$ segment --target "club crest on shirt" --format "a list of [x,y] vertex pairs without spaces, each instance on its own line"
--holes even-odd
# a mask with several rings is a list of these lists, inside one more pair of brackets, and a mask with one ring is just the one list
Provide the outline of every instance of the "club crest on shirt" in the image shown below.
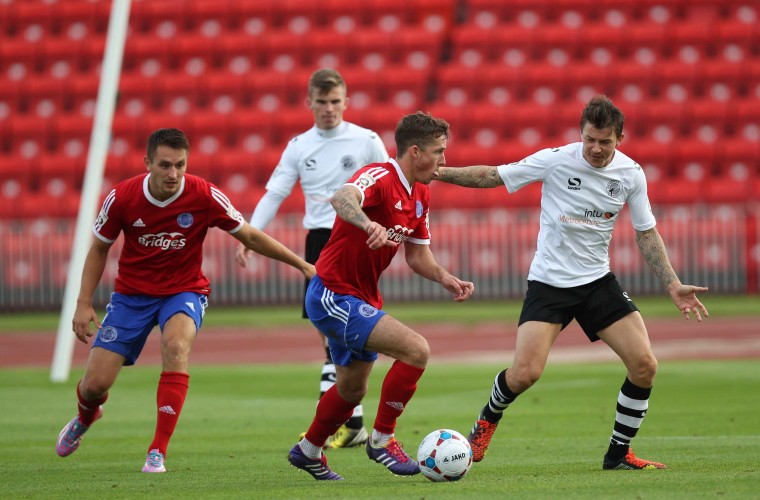
[[374,307],[368,304],[362,304],[359,308],[359,313],[363,316],[368,318],[371,317],[375,316],[378,312],[378,310]]
[[355,158],[349,155],[345,155],[347,156],[342,157],[340,161],[341,166],[344,170],[349,171],[356,171],[357,162]]
[[613,180],[608,182],[606,187],[606,191],[609,196],[613,198],[617,198],[620,194],[622,190],[622,183],[617,180]]
[[423,212],[423,206],[421,202],[422,201],[417,200],[416,203],[416,217],[418,218],[422,216]]
[[191,214],[187,212],[180,214],[177,218],[177,222],[179,226],[183,228],[187,228],[191,226],[193,223],[193,218],[192,214]]

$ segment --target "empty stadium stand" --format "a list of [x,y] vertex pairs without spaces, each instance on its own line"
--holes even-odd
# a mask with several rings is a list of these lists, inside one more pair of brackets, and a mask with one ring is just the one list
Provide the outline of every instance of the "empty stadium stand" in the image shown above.
[[[192,0],[132,1],[130,24],[106,170],[107,185],[140,171],[145,138],[156,127],[175,126],[186,130],[194,147],[190,170],[210,177],[247,208],[252,208],[288,139],[311,125],[304,101],[307,76],[319,66],[334,66],[346,76],[352,101],[345,118],[379,131],[392,153],[394,125],[403,114],[423,108],[452,122],[452,135],[447,156],[450,165],[510,163],[535,150],[577,140],[580,108],[594,93],[608,93],[626,113],[626,139],[620,149],[642,164],[650,180],[650,195],[658,203],[743,203],[760,200],[760,5],[746,0],[511,0]],[[86,159],[110,7],[110,0],[5,0],[0,9],[0,219],[51,216],[47,211],[55,202],[58,216],[71,217],[75,212]],[[440,187],[441,200],[479,208],[501,204],[492,194],[465,199]],[[532,192],[501,203],[516,206],[536,204],[537,196]],[[283,208],[299,212],[299,199]]]

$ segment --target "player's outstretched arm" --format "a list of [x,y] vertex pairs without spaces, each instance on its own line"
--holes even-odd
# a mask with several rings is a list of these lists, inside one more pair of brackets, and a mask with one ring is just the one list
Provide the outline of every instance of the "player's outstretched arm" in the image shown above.
[[420,245],[409,242],[405,243],[405,254],[406,262],[413,271],[422,277],[441,284],[445,289],[454,295],[454,300],[460,302],[468,300],[472,295],[474,291],[474,283],[461,280],[450,273],[437,262],[431,250],[428,245]]
[[490,166],[478,165],[480,166],[456,167],[441,167],[434,175],[433,179],[465,187],[486,188],[496,187],[504,184],[496,166]]
[[311,279],[316,273],[314,266],[308,263],[280,242],[263,232],[246,223],[240,230],[231,234],[247,248],[259,254],[287,264],[301,271],[306,279]]
[[83,269],[79,294],[77,300],[77,304],[72,321],[72,329],[79,340],[85,344],[89,343],[88,338],[93,336],[95,332],[90,331],[91,321],[98,329],[102,326],[92,305],[92,297],[105,269],[108,253],[112,245],[99,239],[95,238],[87,255]]
[[702,321],[702,315],[709,317],[707,309],[699,300],[696,295],[697,292],[705,292],[709,289],[706,287],[682,284],[676,275],[668,258],[664,243],[657,229],[654,227],[645,231],[636,231],[636,241],[641,252],[649,266],[667,290],[672,300],[685,319],[689,319],[691,312],[698,321]]
[[388,240],[387,229],[378,223],[371,220],[361,208],[361,194],[357,188],[350,185],[344,185],[335,192],[331,199],[331,203],[336,212],[337,216],[349,223],[361,229],[367,233],[369,237],[366,243],[373,250],[386,246],[397,246],[396,242]]
[[[251,225],[263,231],[277,214],[279,207],[286,197],[268,189],[257,204],[251,217],[250,222]],[[245,268],[252,253],[253,252],[241,244],[236,248],[235,259],[239,266]]]

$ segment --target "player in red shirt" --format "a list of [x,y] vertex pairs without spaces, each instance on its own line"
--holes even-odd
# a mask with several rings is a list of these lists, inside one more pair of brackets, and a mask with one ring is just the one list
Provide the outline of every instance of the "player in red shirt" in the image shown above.
[[[166,472],[164,463],[170,438],[176,426],[188,388],[189,355],[193,341],[201,325],[210,291],[209,282],[201,270],[203,242],[209,227],[218,227],[228,232],[252,251],[298,268],[308,280],[315,274],[314,268],[276,240],[249,225],[217,187],[201,178],[186,173],[190,142],[178,129],[159,129],[150,136],[144,161],[148,172],[119,183],[106,197],[93,228],[95,238],[86,258],[79,295],[72,325],[77,338],[86,344],[93,335],[89,326],[92,321],[99,328],[92,346],[84,375],[77,385],[78,414],[61,430],[55,451],[64,458],[78,449],[83,434],[102,414],[102,408],[122,366],[134,364],[154,326],[159,325],[161,332],[162,371],[157,389],[157,426],[142,472]],[[92,298],[104,270],[109,250],[120,232],[124,232],[124,245],[120,257],[115,289],[101,325],[92,304]]]
[[369,375],[378,352],[396,359],[385,377],[373,430],[366,446],[367,456],[400,476],[420,473],[417,462],[408,456],[394,437],[396,421],[412,397],[429,358],[429,347],[424,337],[381,310],[382,299],[378,286],[379,277],[391,262],[400,244],[404,244],[406,262],[415,273],[441,284],[459,302],[469,300],[475,286],[452,275],[437,262],[429,246],[429,184],[438,168],[445,165],[444,151],[449,133],[448,123],[423,112],[404,116],[396,128],[395,139],[398,153],[396,159],[363,167],[330,200],[338,215],[330,239],[317,261],[317,275],[310,281],[305,300],[305,307],[311,321],[327,339],[337,373],[336,384],[325,393],[318,403],[316,414],[304,438],[291,449],[287,460],[294,466],[308,472],[317,480],[339,480],[344,479],[329,468],[322,450],[327,439],[343,424],[366,393]]

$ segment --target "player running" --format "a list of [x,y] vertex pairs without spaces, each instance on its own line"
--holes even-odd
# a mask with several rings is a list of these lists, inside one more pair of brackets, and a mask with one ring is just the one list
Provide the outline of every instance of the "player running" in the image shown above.
[[[92,321],[99,328],[89,355],[85,373],[77,385],[78,413],[60,432],[56,446],[57,455],[65,457],[77,450],[84,434],[103,413],[102,408],[122,366],[135,364],[152,329],[158,324],[161,331],[162,370],[157,389],[157,424],[142,472],[161,473],[166,471],[165,460],[169,443],[185,401],[189,380],[189,357],[192,344],[201,325],[210,292],[209,281],[201,270],[203,242],[209,227],[219,227],[255,252],[288,264],[301,271],[307,280],[315,274],[314,268],[276,240],[247,224],[241,215],[217,187],[201,178],[186,173],[190,142],[178,129],[159,129],[149,136],[144,164],[148,172],[119,183],[106,197],[93,228],[95,237],[85,261],[81,286],[72,325],[78,339],[86,345],[93,335],[89,326]],[[115,288],[101,325],[92,304],[92,297],[104,271],[109,250],[121,232],[124,236]]]
[[404,116],[396,128],[395,139],[398,153],[396,159],[363,167],[332,198],[331,202],[338,215],[329,241],[316,263],[317,275],[310,282],[306,297],[306,310],[312,322],[327,339],[337,373],[336,383],[319,401],[315,416],[304,438],[291,449],[287,459],[292,465],[308,472],[317,480],[342,480],[341,476],[329,468],[323,450],[326,440],[336,431],[366,394],[369,375],[379,352],[396,359],[384,379],[373,430],[365,445],[368,457],[398,475],[414,475],[420,472],[417,462],[407,455],[395,437],[396,422],[413,396],[428,361],[429,347],[424,337],[381,310],[383,302],[378,286],[380,275],[390,264],[400,245],[404,244],[406,262],[415,273],[441,284],[459,302],[469,299],[475,286],[452,275],[436,261],[430,249],[429,218],[429,184],[438,168],[445,164],[444,152],[449,132],[448,123],[424,113]]

